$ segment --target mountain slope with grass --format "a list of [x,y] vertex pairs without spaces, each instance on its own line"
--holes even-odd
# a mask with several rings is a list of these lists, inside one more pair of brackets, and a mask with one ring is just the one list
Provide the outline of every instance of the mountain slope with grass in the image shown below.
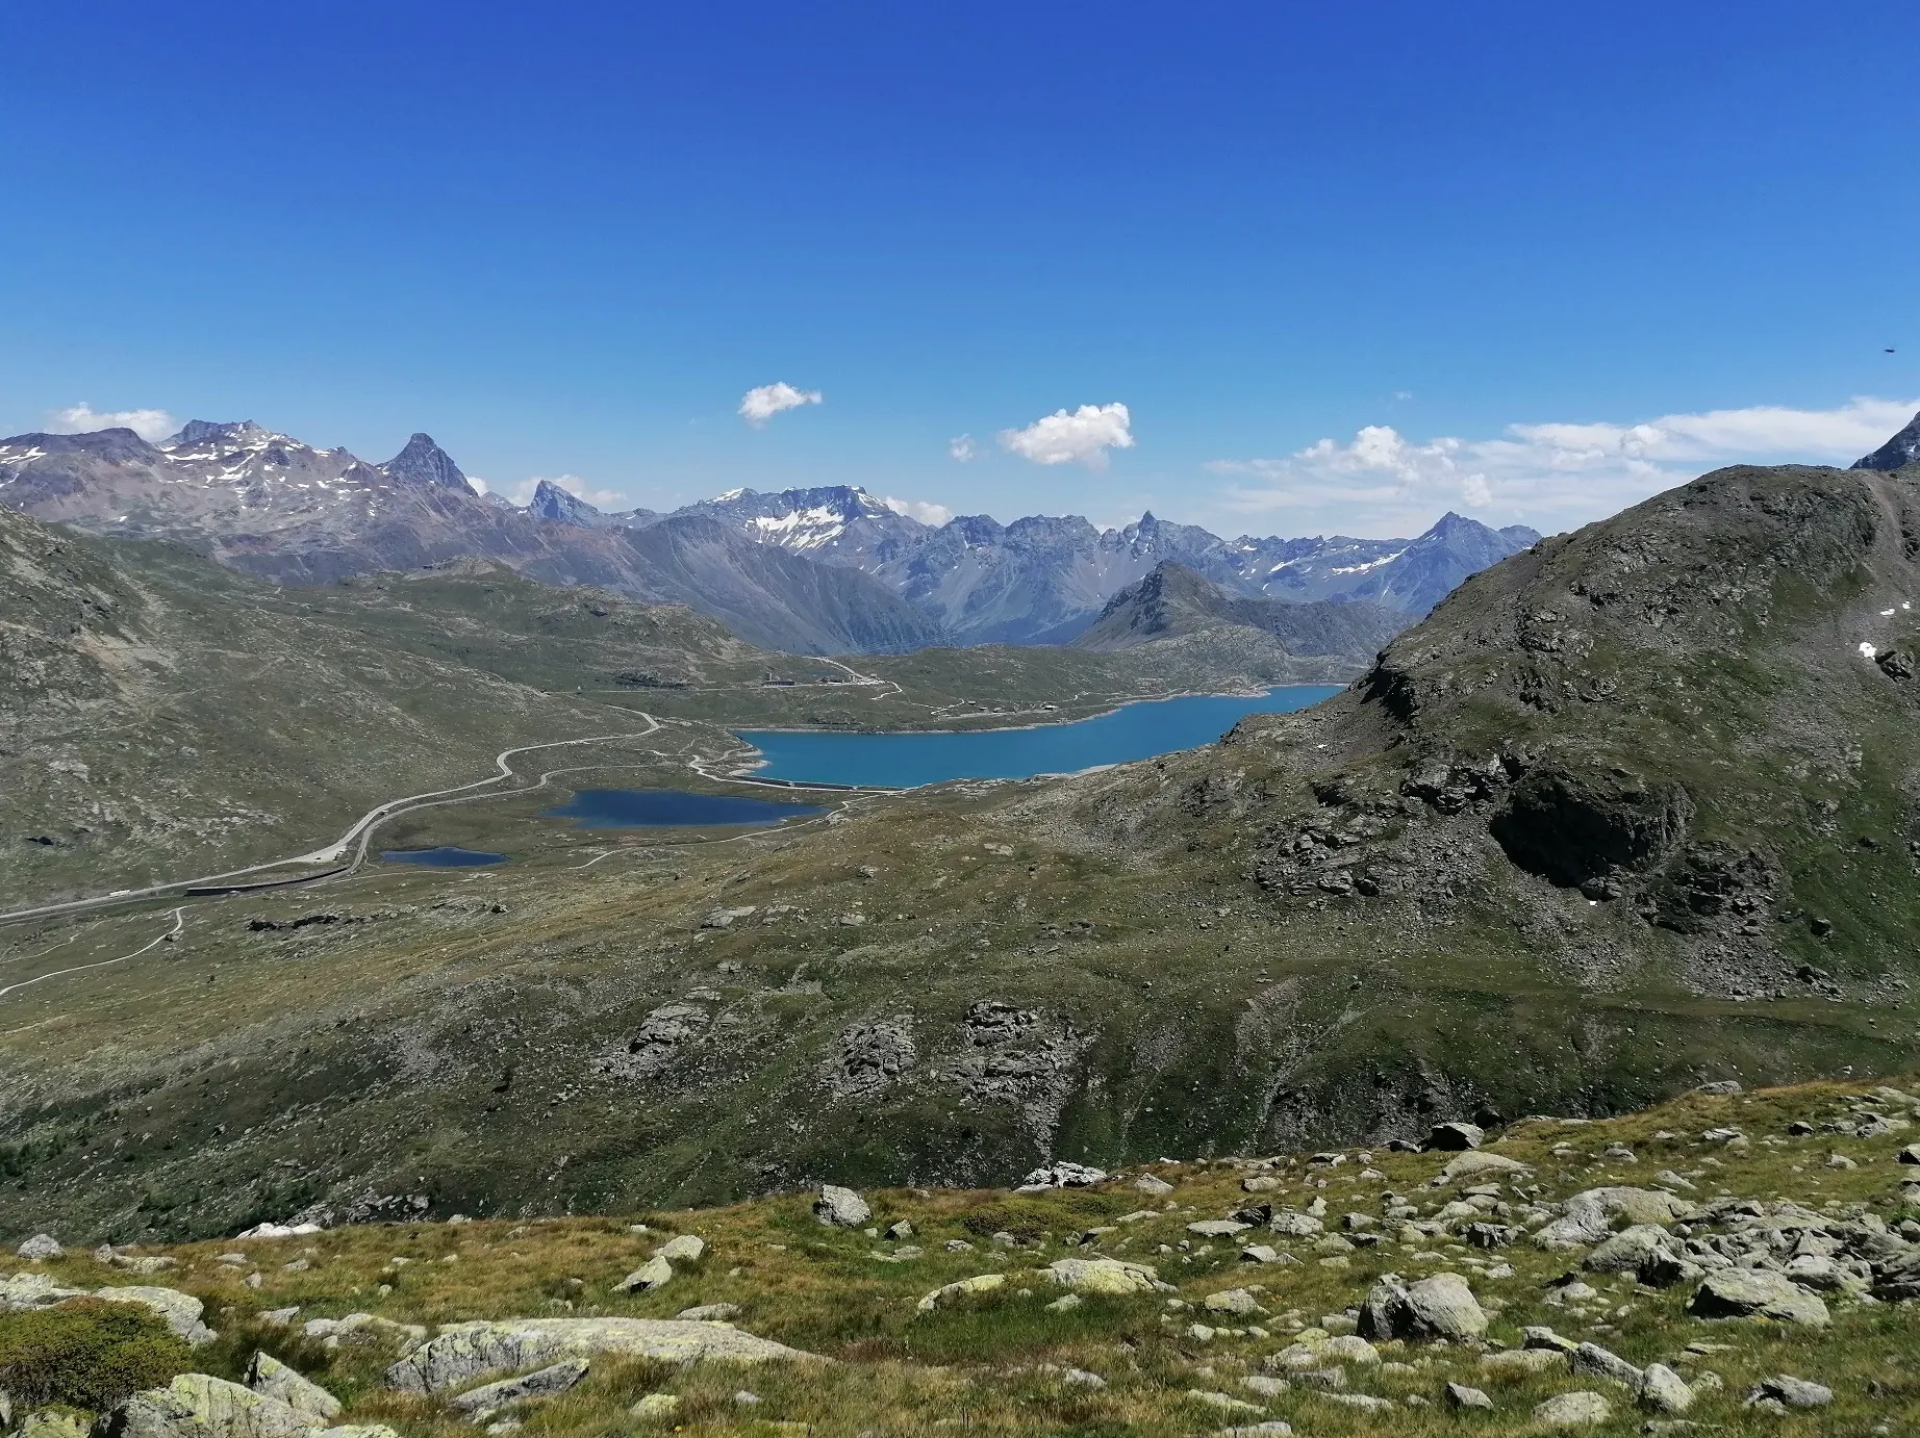
[[688,1432],[1065,1434],[1492,1434],[1895,1434],[1919,1422],[1920,1102],[1909,1077],[1897,1084],[1833,1083],[1755,1092],[1700,1092],[1605,1122],[1537,1116],[1494,1129],[1436,1126],[1422,1143],[1141,1163],[1118,1172],[1043,1170],[1018,1191],[911,1188],[791,1191],[720,1209],[618,1208],[593,1216],[364,1223],[161,1246],[134,1224],[42,1234],[0,1265],[0,1372],[18,1419],[59,1405],[161,1438],[244,1438],[272,1419],[289,1438],[345,1422],[364,1438],[451,1438],[504,1423],[537,1438]]
[[[1053,1157],[1098,1163],[1413,1136],[1442,1116],[1620,1112],[1708,1079],[1895,1072],[1915,1061],[1916,735],[1911,590],[1920,580],[1920,474],[1787,467],[1727,469],[1495,566],[1389,645],[1365,680],[1313,711],[1247,720],[1218,745],[1071,779],[859,797],[797,827],[751,835],[551,835],[505,813],[423,816],[403,837],[509,850],[517,859],[483,878],[365,872],[313,892],[196,904],[163,960],[41,985],[15,997],[0,1079],[23,1187],[0,1193],[0,1220],[51,1209],[98,1226],[140,1214],[161,1234],[203,1233],[310,1208],[344,1212],[422,1194],[433,1212],[548,1212],[734,1198],[828,1177],[884,1183],[1002,1183]],[[76,939],[107,955],[153,938],[161,916],[127,914]]]

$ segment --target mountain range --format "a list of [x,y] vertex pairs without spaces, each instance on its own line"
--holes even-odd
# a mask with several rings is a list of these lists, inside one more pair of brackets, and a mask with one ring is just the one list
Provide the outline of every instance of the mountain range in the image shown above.
[[[607,1213],[843,1182],[890,1186],[1003,1182],[1056,1159],[1110,1167],[1161,1154],[1257,1153],[1412,1138],[1446,1117],[1609,1113],[1710,1081],[1899,1073],[1915,1063],[1920,902],[1920,468],[1790,466],[1726,468],[1492,565],[1387,644],[1362,680],[1309,711],[1248,718],[1217,743],[1077,776],[872,796],[750,843],[574,834],[533,818],[549,800],[416,810],[380,842],[498,847],[513,857],[480,877],[374,867],[303,891],[168,900],[19,934],[19,971],[57,964],[66,977],[14,994],[0,1059],[0,1227],[31,1233],[49,1212],[104,1238],[218,1234],[295,1215]],[[250,786],[298,797],[270,758],[320,735],[343,783],[362,752],[391,745],[396,768],[446,764],[433,723],[409,722],[417,657],[455,656],[473,630],[424,616],[380,672],[374,635],[402,605],[454,600],[368,594],[359,615],[276,594],[277,675],[257,678],[246,603],[192,606],[100,557],[106,546],[21,522],[7,568],[40,617],[11,682],[25,739],[7,747],[69,826],[34,833],[79,844],[117,808],[158,851],[187,800],[150,805],[140,774],[198,780],[219,762],[239,806]],[[1097,645],[1139,628],[1208,628],[1229,598],[1205,575],[1168,565],[1143,578],[1093,626]],[[716,707],[705,728],[676,720],[596,759],[619,783],[693,783],[687,760],[736,748]],[[563,707],[492,677],[460,743],[477,778],[489,729],[556,726]],[[756,660],[682,616],[706,677]],[[497,662],[551,630],[535,610],[493,640]],[[435,670],[434,712],[467,712],[452,665]],[[551,624],[599,634],[594,598],[581,594]],[[206,713],[200,667],[252,705]],[[242,723],[250,753],[193,753]],[[468,594],[458,614],[481,623],[491,601]]]
[[259,577],[287,584],[325,584],[359,574],[410,569],[470,557],[498,560],[542,582],[601,586],[642,601],[682,603],[718,618],[751,643],[797,653],[896,652],[943,644],[1067,643],[1096,620],[1114,594],[1172,560],[1237,596],[1297,603],[1365,601],[1417,618],[1468,575],[1540,538],[1523,526],[1496,530],[1451,513],[1415,540],[1222,538],[1152,516],[1104,532],[1081,517],[1028,517],[1003,525],[988,516],[964,516],[934,527],[902,514],[860,488],[842,486],[764,493],[741,489],[664,514],[641,510],[610,514],[544,480],[524,507],[476,490],[451,457],[425,434],[415,434],[392,460],[369,464],[341,448],[320,449],[254,424],[195,421],[156,445],[123,428],[78,435],[27,434],[0,441],[0,504],[103,536],[174,539]]

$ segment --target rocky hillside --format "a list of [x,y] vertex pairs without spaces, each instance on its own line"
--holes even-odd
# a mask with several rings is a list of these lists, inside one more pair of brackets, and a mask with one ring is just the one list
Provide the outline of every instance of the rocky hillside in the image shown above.
[[1272,637],[1287,654],[1336,656],[1349,662],[1357,673],[1367,668],[1383,643],[1413,622],[1401,611],[1365,602],[1292,604],[1270,599],[1238,597],[1184,566],[1166,561],[1145,579],[1115,594],[1094,624],[1073,641],[1074,647],[1104,652],[1212,629],[1248,629]]
[[991,1433],[1312,1434],[1897,1434],[1919,1424],[1920,1097],[1906,1081],[1743,1093],[1726,1083],[1611,1122],[1545,1117],[1436,1124],[1416,1142],[1140,1164],[1114,1174],[1057,1163],[1034,1170],[1017,1190],[807,1188],[724,1209],[612,1211],[593,1217],[459,1217],[268,1225],[196,1245],[156,1246],[138,1224],[15,1235],[20,1255],[0,1264],[0,1381],[28,1438],[137,1433],[157,1438],[387,1438],[518,1430],[553,1438],[620,1432],[912,1433],[954,1426]]

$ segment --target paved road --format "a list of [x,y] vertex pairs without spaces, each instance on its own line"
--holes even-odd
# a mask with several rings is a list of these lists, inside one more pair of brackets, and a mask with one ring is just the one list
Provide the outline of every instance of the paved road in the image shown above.
[[181,889],[219,884],[248,875],[301,864],[338,864],[350,851],[355,867],[364,860],[371,833],[379,824],[409,810],[511,780],[515,772],[508,761],[515,755],[563,747],[645,737],[658,731],[661,726],[651,715],[634,711],[649,724],[649,729],[514,747],[496,755],[497,775],[464,785],[387,801],[362,816],[334,843],[299,856],[224,872],[21,910],[0,913],[0,924],[77,913],[136,903],[158,897],[175,896]]

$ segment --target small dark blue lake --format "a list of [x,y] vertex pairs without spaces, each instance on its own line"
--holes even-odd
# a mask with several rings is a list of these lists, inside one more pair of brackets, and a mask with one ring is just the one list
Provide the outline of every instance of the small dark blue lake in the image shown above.
[[384,862],[406,864],[435,868],[461,868],[486,866],[506,862],[507,856],[503,854],[469,850],[452,846],[443,846],[422,850],[403,850],[383,851],[380,857]]
[[1021,779],[1041,774],[1077,772],[1100,766],[1133,761],[1213,743],[1248,714],[1303,710],[1341,692],[1341,686],[1281,686],[1255,696],[1190,696],[1129,704],[1107,714],[1075,723],[961,732],[856,733],[821,731],[740,731],[739,737],[759,750],[764,760],[754,776],[826,784],[904,788],[962,778]]
[[578,828],[593,829],[768,825],[821,812],[818,805],[768,800],[743,796],[704,794],[667,790],[587,789],[576,791],[569,802],[544,812],[544,817],[574,819]]

